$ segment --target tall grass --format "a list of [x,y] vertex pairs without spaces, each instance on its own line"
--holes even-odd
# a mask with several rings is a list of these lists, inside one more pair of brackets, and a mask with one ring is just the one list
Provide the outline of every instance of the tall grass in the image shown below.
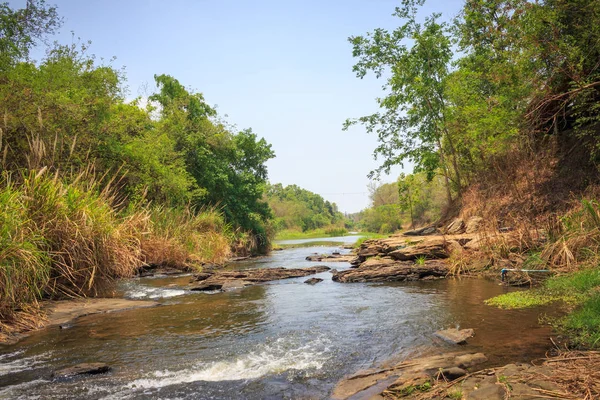
[[143,225],[144,213],[133,213],[125,217],[119,216],[112,205],[113,199],[109,190],[100,191],[93,180],[87,179],[85,184],[80,180],[67,185],[55,175],[50,175],[46,169],[37,172],[29,171],[15,181],[5,174],[0,181],[0,303],[0,331],[5,331],[6,326],[1,324],[11,321],[24,310],[34,310],[37,301],[43,298],[59,298],[96,295],[97,283],[108,279],[131,276],[140,263],[139,227]]
[[557,221],[549,232],[549,235],[552,240],[542,251],[541,256],[549,265],[555,269],[567,271],[572,271],[578,268],[581,263],[597,263],[600,249],[600,205],[597,201],[584,199],[579,207],[573,210]]
[[35,302],[42,297],[44,289],[50,278],[50,258],[44,250],[45,244],[44,238],[35,230],[32,222],[29,218],[23,199],[23,193],[16,188],[12,183],[7,183],[0,191],[0,315],[0,320],[9,320],[15,311]]
[[195,212],[188,207],[176,208],[155,207],[148,211],[149,217],[148,231],[141,240],[141,249],[145,263],[186,269],[199,266],[205,263],[223,264],[230,256],[233,236],[229,225],[225,223],[222,215],[213,209],[205,209]]
[[56,299],[98,295],[99,283],[108,280],[132,276],[141,265],[148,264],[165,265],[184,268],[210,263],[222,264],[230,256],[234,235],[220,213],[213,209],[205,209],[195,213],[189,208],[151,208],[139,204],[124,211],[108,185],[101,187],[93,177],[86,173],[76,176],[67,183],[44,168],[38,172],[30,171],[14,179],[7,173],[0,178],[0,336],[8,332],[10,324],[31,320],[30,327],[35,325],[37,304],[40,299]]

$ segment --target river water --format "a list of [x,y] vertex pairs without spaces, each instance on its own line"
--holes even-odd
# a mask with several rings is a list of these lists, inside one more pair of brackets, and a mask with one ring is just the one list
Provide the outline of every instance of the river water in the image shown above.
[[[544,309],[512,311],[496,309],[483,304],[484,300],[508,290],[494,282],[478,279],[460,279],[388,284],[344,284],[333,282],[329,271],[316,275],[325,280],[314,286],[303,284],[307,277],[279,281],[224,293],[196,293],[183,290],[191,277],[160,277],[136,279],[118,283],[117,291],[127,298],[160,300],[160,307],[81,317],[68,329],[50,328],[37,332],[15,345],[0,347],[0,399],[320,399],[327,398],[339,379],[360,369],[375,367],[390,359],[399,360],[417,355],[457,349],[435,338],[432,333],[439,329],[453,327],[474,328],[477,334],[460,350],[482,351],[490,358],[489,365],[512,361],[524,361],[543,356],[549,345],[550,329],[537,323]],[[265,257],[237,263],[230,268],[308,267],[316,265],[303,259],[311,253],[347,252],[335,244],[324,245],[321,239],[309,242],[310,247],[290,248]],[[51,371],[83,362],[105,362],[113,367],[112,373],[63,381],[52,381]],[[350,265],[339,263],[324,264],[343,270]],[[336,238],[340,242],[353,242],[357,237]]]

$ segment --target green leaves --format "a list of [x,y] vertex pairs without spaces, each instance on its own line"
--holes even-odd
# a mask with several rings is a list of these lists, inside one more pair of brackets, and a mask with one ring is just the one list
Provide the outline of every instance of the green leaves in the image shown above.
[[[345,129],[356,123],[364,124],[368,132],[376,132],[380,145],[374,151],[374,157],[383,159],[381,166],[370,173],[369,177],[377,176],[382,172],[389,172],[391,166],[409,161],[415,164],[416,169],[426,171],[431,177],[440,167],[450,181],[450,173],[444,164],[446,149],[442,146],[443,142],[451,139],[447,124],[448,101],[445,89],[445,82],[449,72],[449,63],[453,56],[447,23],[439,22],[439,14],[434,14],[421,23],[416,20],[418,7],[423,1],[404,1],[402,7],[396,9],[395,15],[399,17],[403,23],[391,33],[382,29],[377,29],[365,36],[353,37],[349,39],[353,46],[353,54],[358,60],[353,69],[361,79],[369,72],[373,72],[377,78],[387,76],[384,87],[388,92],[386,96],[377,100],[381,112],[346,122]],[[460,183],[459,174],[455,167],[455,182]]]
[[47,6],[44,0],[27,0],[25,8],[15,10],[10,8],[8,3],[0,3],[0,72],[5,70],[10,66],[19,61],[26,59],[29,54],[29,50],[35,45],[36,41],[43,41],[48,36],[54,33],[60,26],[62,22],[57,13],[56,8]]

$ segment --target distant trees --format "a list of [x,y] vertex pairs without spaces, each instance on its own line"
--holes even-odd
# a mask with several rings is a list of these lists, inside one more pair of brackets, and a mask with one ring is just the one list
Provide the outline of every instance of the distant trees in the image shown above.
[[396,182],[377,185],[373,182],[369,184],[368,188],[370,193],[371,203],[370,207],[354,215],[358,227],[365,231],[383,233],[392,233],[400,229],[433,222],[439,218],[443,208],[447,203],[445,196],[445,185],[442,176],[436,176],[428,181],[426,173],[416,173],[414,174],[401,174]]
[[343,227],[344,223],[344,215],[338,210],[337,205],[326,200],[320,195],[294,185],[285,186],[278,184],[269,185],[266,192],[266,199],[272,210],[275,218],[274,223],[277,230],[288,229],[299,230],[303,232],[335,225]]

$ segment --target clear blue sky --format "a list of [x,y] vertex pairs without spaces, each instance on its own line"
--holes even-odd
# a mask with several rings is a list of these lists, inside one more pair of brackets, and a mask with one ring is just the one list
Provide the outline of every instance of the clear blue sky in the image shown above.
[[[366,174],[379,164],[371,157],[377,139],[358,126],[345,133],[341,128],[345,118],[365,115],[376,110],[375,98],[382,95],[380,82],[371,77],[360,81],[352,72],[353,59],[347,37],[366,33],[378,27],[393,29],[399,21],[391,15],[400,0],[170,0],[47,0],[56,5],[65,22],[56,40],[62,43],[72,43],[71,31],[84,41],[92,40],[91,54],[107,59],[116,56],[115,67],[125,66],[131,98],[154,90],[153,74],[171,74],[189,88],[203,93],[208,103],[218,106],[219,113],[228,115],[228,121],[241,129],[249,127],[272,144],[277,157],[268,163],[269,178],[272,183],[294,184],[323,195],[326,199],[336,202],[342,211],[355,212],[369,206]],[[457,15],[462,0],[429,0],[423,12],[428,14],[432,11],[443,12],[446,19]],[[393,182],[402,169],[398,168],[389,176],[382,177],[383,182]],[[23,7],[26,0],[11,0],[11,7]]]

